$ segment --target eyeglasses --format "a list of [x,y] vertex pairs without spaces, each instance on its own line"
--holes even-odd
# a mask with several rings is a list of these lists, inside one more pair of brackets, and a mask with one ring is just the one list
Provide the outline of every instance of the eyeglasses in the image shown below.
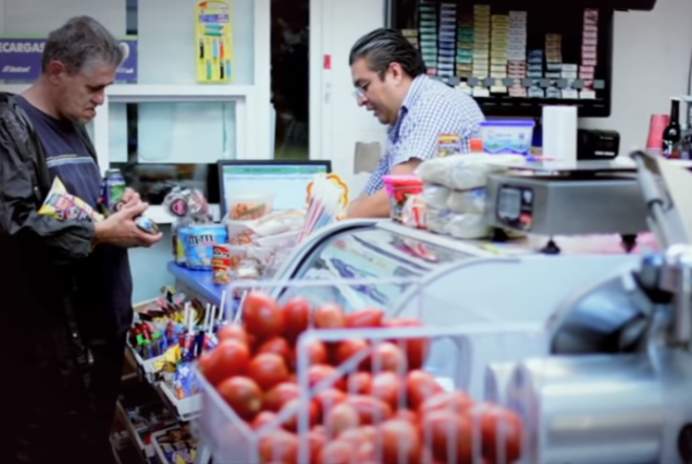
[[366,98],[366,94],[370,85],[370,81],[366,81],[366,82],[358,85],[357,83],[355,86],[354,93],[354,97],[355,97],[357,101],[359,101],[365,98]]

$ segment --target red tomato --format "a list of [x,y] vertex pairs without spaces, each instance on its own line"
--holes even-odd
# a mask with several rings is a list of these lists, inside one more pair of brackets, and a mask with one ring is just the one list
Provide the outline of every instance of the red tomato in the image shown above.
[[[294,399],[286,402],[282,407],[279,413],[280,414],[285,410],[295,410],[294,414],[282,424],[285,429],[294,432],[298,430],[299,424],[299,399]],[[309,405],[308,417],[309,419],[309,427],[316,425],[319,419],[319,406],[312,400]]]
[[418,412],[421,417],[430,412],[436,410],[448,410],[458,414],[468,413],[473,406],[473,401],[467,394],[457,391],[446,393],[439,393],[429,397],[419,406]]
[[398,409],[401,397],[403,400],[404,388],[405,390],[404,384],[398,375],[392,372],[381,372],[372,377],[372,388],[371,392],[372,396],[386,403],[394,410]]
[[350,394],[370,394],[372,390],[372,384],[373,380],[372,375],[368,372],[354,372],[348,376],[347,381],[346,391]]
[[371,365],[377,372],[384,371],[403,372],[406,366],[406,362],[405,357],[401,350],[395,345],[389,342],[383,342],[374,347],[371,356]]
[[253,419],[257,413],[261,410],[262,402],[262,394],[257,384],[251,379],[241,376],[235,376],[225,380],[218,385],[218,392],[232,408],[238,416],[248,421]]
[[326,444],[321,450],[318,456],[317,464],[350,464],[354,459],[354,451],[350,443],[342,441],[333,441],[333,442]]
[[[429,340],[424,338],[401,339],[402,347],[405,346],[405,351],[407,358],[409,370],[421,368],[425,361],[429,350]],[[421,322],[415,319],[409,318],[396,318],[398,319],[385,320],[382,325],[385,327],[418,327],[423,326]],[[398,344],[398,340],[393,342]]]
[[328,360],[327,350],[323,342],[315,340],[309,344],[309,349],[308,353],[309,359],[310,364],[326,364]]
[[249,364],[248,375],[257,382],[258,385],[265,391],[278,384],[287,380],[289,376],[288,370],[282,358],[278,355],[271,353],[263,353],[255,356]]
[[[323,364],[318,364],[310,367],[308,372],[309,382],[310,387],[313,387],[317,385],[325,379],[331,376],[336,373],[336,369],[331,366]],[[336,380],[333,385],[336,388],[343,390],[345,389],[345,381],[342,376]]]
[[346,399],[346,394],[342,391],[335,388],[328,388],[315,395],[315,401],[320,409],[320,413],[322,417],[326,417],[331,409],[333,407]]
[[[472,426],[468,414],[460,415],[454,412],[447,410],[437,410],[431,412],[421,419],[421,436],[425,445],[429,447],[432,451],[434,458],[442,462],[458,462],[462,463],[471,462],[472,452]],[[456,456],[448,456],[448,444],[451,438],[456,450]]]
[[263,403],[264,409],[267,410],[276,412],[288,401],[298,398],[300,394],[299,388],[295,383],[287,382],[282,382],[272,388],[264,394]]
[[284,322],[285,326],[284,331],[285,336],[290,340],[295,341],[300,334],[302,332],[308,328],[311,310],[311,304],[306,298],[298,297],[294,297],[287,302],[281,309],[283,313]]
[[260,440],[260,458],[262,463],[280,462],[286,464],[294,464],[298,462],[299,442],[298,438],[295,434],[282,430],[277,430],[270,433]]
[[308,435],[308,439],[310,448],[310,462],[314,463],[318,462],[318,457],[322,449],[327,443],[327,437],[325,429],[321,426],[317,426],[310,431]]
[[261,344],[257,350],[256,354],[263,353],[273,353],[282,357],[287,366],[291,365],[293,356],[291,347],[285,338],[281,337],[272,337]]
[[210,383],[215,385],[232,376],[245,374],[248,368],[250,356],[247,346],[243,343],[236,340],[225,340],[218,345],[209,355],[204,357],[204,360],[200,360],[200,369]]
[[[339,342],[336,346],[336,348],[333,353],[334,362],[337,366],[343,363],[359,352],[368,349],[368,343],[361,339],[350,339]],[[359,365],[360,368],[366,368],[366,357]]]
[[416,410],[423,401],[433,395],[444,392],[444,390],[435,379],[433,376],[426,372],[419,370],[410,371],[406,380],[406,386],[408,402],[411,409]]
[[382,456],[384,464],[415,463],[420,462],[421,444],[417,429],[410,422],[399,419],[393,419],[385,422],[379,427],[377,432],[381,436],[382,442]]
[[237,324],[224,324],[218,329],[217,336],[220,342],[229,339],[236,340],[245,343],[249,348],[250,344],[247,332],[245,330],[241,325]]
[[483,456],[491,462],[512,462],[520,458],[521,453],[522,437],[522,422],[518,415],[514,412],[492,404],[483,403],[471,409],[471,417],[479,417],[482,437],[482,444]]
[[342,401],[331,409],[326,416],[324,422],[327,432],[330,437],[337,437],[345,430],[358,427],[360,423],[358,411],[352,406]]
[[418,423],[418,415],[414,412],[408,409],[397,409],[393,417],[397,419],[405,420],[415,425],[419,424]]
[[282,334],[284,329],[284,315],[273,298],[259,291],[251,291],[245,298],[242,315],[246,330],[251,334],[256,336],[261,339],[265,339]]
[[350,444],[355,453],[354,462],[359,464],[361,463],[374,462],[377,456],[376,441],[376,432],[374,426],[363,426],[352,429],[347,429],[338,436],[338,441],[346,442]]
[[380,423],[392,417],[392,410],[388,404],[378,399],[364,395],[352,395],[347,397],[343,404],[351,405],[358,413],[359,417],[359,422],[364,425],[367,425]]
[[264,410],[259,413],[254,419],[251,424],[251,428],[255,430],[259,429],[267,424],[274,422],[276,420],[277,414],[271,411]]
[[338,305],[332,304],[327,304],[317,309],[314,313],[314,325],[318,328],[325,328],[336,329],[345,327],[345,317],[343,311]]
[[384,313],[381,309],[369,308],[345,315],[346,327],[353,328],[357,328],[380,327],[383,319]]

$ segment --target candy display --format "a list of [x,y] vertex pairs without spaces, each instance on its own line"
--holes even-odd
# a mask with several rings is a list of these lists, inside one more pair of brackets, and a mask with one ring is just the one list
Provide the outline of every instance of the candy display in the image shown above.
[[70,220],[89,220],[96,222],[103,220],[103,216],[97,212],[83,200],[76,196],[69,194],[66,189],[60,178],[56,176],[54,179],[47,196],[37,214],[48,216],[61,221]]
[[185,265],[191,269],[199,269],[210,270],[212,267],[213,249],[214,244],[222,244],[228,242],[228,232],[225,225],[219,224],[194,224],[180,228],[177,232],[184,251]]
[[197,449],[196,439],[191,435],[188,424],[181,424],[156,433],[152,437],[159,459],[162,463],[183,464],[192,464],[197,462]]

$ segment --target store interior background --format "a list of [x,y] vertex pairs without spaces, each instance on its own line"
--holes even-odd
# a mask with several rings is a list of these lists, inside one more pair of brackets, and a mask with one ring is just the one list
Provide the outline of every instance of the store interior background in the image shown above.
[[[138,127],[139,147],[149,155],[170,162],[214,162],[221,152],[225,157],[306,157],[331,159],[346,178],[355,181],[352,168],[355,141],[384,140],[384,128],[375,128],[370,120],[365,127],[357,121],[322,123],[306,105],[297,105],[294,99],[311,97],[310,108],[324,113],[332,102],[344,103],[345,99],[333,98],[327,102],[321,97],[327,85],[332,95],[353,95],[347,62],[334,61],[328,70],[313,60],[325,50],[299,51],[311,57],[309,74],[293,71],[291,65],[269,69],[269,61],[278,63],[275,38],[257,43],[256,15],[266,16],[264,24],[275,33],[282,27],[270,22],[269,0],[234,0],[234,62],[237,85],[246,90],[247,108],[239,112],[233,101],[222,104],[187,94],[186,104],[172,103],[140,106],[139,111],[149,114]],[[669,97],[686,94],[692,35],[692,0],[659,0],[652,12],[616,12],[614,29],[612,113],[609,118],[585,118],[580,121],[580,127],[618,130],[621,136],[621,155],[645,143],[650,114],[669,112]],[[139,84],[170,85],[185,89],[195,86],[192,6],[190,0],[145,0],[137,3],[137,29],[139,44]],[[127,34],[128,2],[108,0],[0,0],[0,37],[29,37],[44,36],[73,15],[88,14],[99,20],[118,37]],[[382,15],[383,5],[380,0],[311,0],[320,3],[321,17],[309,19],[312,25],[320,18],[319,35],[309,38],[310,46],[321,43],[323,48],[348,50],[357,37],[371,29],[369,22],[362,19],[372,10],[375,19]],[[172,282],[165,265],[171,258],[170,233],[166,226],[166,238],[153,248],[132,250],[130,254],[135,285],[134,301],[156,297],[161,286]],[[126,104],[113,105],[108,108],[110,125],[107,153],[99,154],[113,160],[128,156]],[[310,11],[303,5],[286,0],[270,2],[276,15],[284,15],[287,24],[305,24]],[[373,118],[363,110],[355,109],[355,101],[350,97],[351,109],[333,108],[331,113],[350,118]],[[276,101],[276,112],[268,103],[278,87],[282,87],[282,101]],[[304,46],[306,37],[291,31],[298,47]],[[338,33],[337,21],[349,24],[348,33]],[[235,153],[239,142],[234,137],[244,137],[243,153]],[[239,135],[234,128],[241,124],[247,133]],[[359,131],[343,133],[347,127],[363,128]],[[329,140],[338,138],[339,144],[327,144]],[[277,85],[270,86],[269,72]]]

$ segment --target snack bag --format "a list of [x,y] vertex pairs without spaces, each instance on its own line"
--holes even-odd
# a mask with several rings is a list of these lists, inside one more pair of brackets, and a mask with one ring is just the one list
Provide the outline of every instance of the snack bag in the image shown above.
[[103,220],[104,217],[98,213],[82,199],[76,196],[69,194],[60,179],[56,176],[45,200],[38,212],[39,215],[43,215],[51,217],[60,221],[71,220],[89,220],[96,222]]

